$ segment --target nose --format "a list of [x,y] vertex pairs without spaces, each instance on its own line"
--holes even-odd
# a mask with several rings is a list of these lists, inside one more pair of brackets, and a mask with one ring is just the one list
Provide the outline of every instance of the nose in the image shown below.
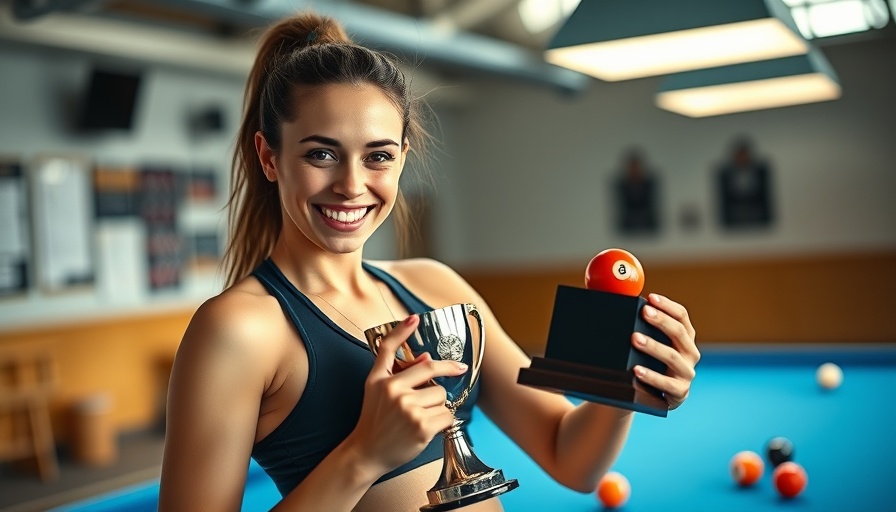
[[352,198],[360,196],[366,191],[365,170],[360,162],[355,162],[349,161],[339,168],[333,187],[333,191],[348,198]]

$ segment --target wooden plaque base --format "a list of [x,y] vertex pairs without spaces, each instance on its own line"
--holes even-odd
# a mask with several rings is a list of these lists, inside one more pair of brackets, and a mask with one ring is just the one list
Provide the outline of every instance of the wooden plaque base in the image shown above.
[[518,383],[540,388],[593,402],[666,418],[668,411],[668,405],[659,392],[639,383],[631,372],[622,372],[603,369],[562,361],[554,361],[534,356],[530,367],[521,369],[518,378]]

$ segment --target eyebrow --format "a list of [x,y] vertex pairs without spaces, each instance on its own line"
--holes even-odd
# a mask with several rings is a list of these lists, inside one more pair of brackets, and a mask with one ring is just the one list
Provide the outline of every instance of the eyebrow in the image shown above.
[[[311,135],[300,140],[299,143],[310,142],[316,142],[335,147],[342,147],[342,144],[338,140],[320,135]],[[381,139],[366,143],[366,147],[373,148],[383,147],[392,145],[399,146],[398,143],[391,139]]]

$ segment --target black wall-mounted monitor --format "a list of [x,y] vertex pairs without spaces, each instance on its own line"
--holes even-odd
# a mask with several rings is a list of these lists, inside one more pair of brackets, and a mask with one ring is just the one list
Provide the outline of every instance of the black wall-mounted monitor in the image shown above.
[[96,68],[91,71],[89,82],[81,106],[79,128],[85,131],[128,130],[132,128],[142,78],[141,74],[105,70]]

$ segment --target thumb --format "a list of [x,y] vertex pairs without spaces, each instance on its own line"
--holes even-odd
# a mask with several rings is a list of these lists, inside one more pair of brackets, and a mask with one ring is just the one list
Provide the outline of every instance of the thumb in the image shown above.
[[416,328],[419,322],[419,315],[411,315],[401,322],[396,322],[386,334],[378,343],[377,355],[371,373],[376,372],[387,375],[391,373],[398,349],[409,338]]

